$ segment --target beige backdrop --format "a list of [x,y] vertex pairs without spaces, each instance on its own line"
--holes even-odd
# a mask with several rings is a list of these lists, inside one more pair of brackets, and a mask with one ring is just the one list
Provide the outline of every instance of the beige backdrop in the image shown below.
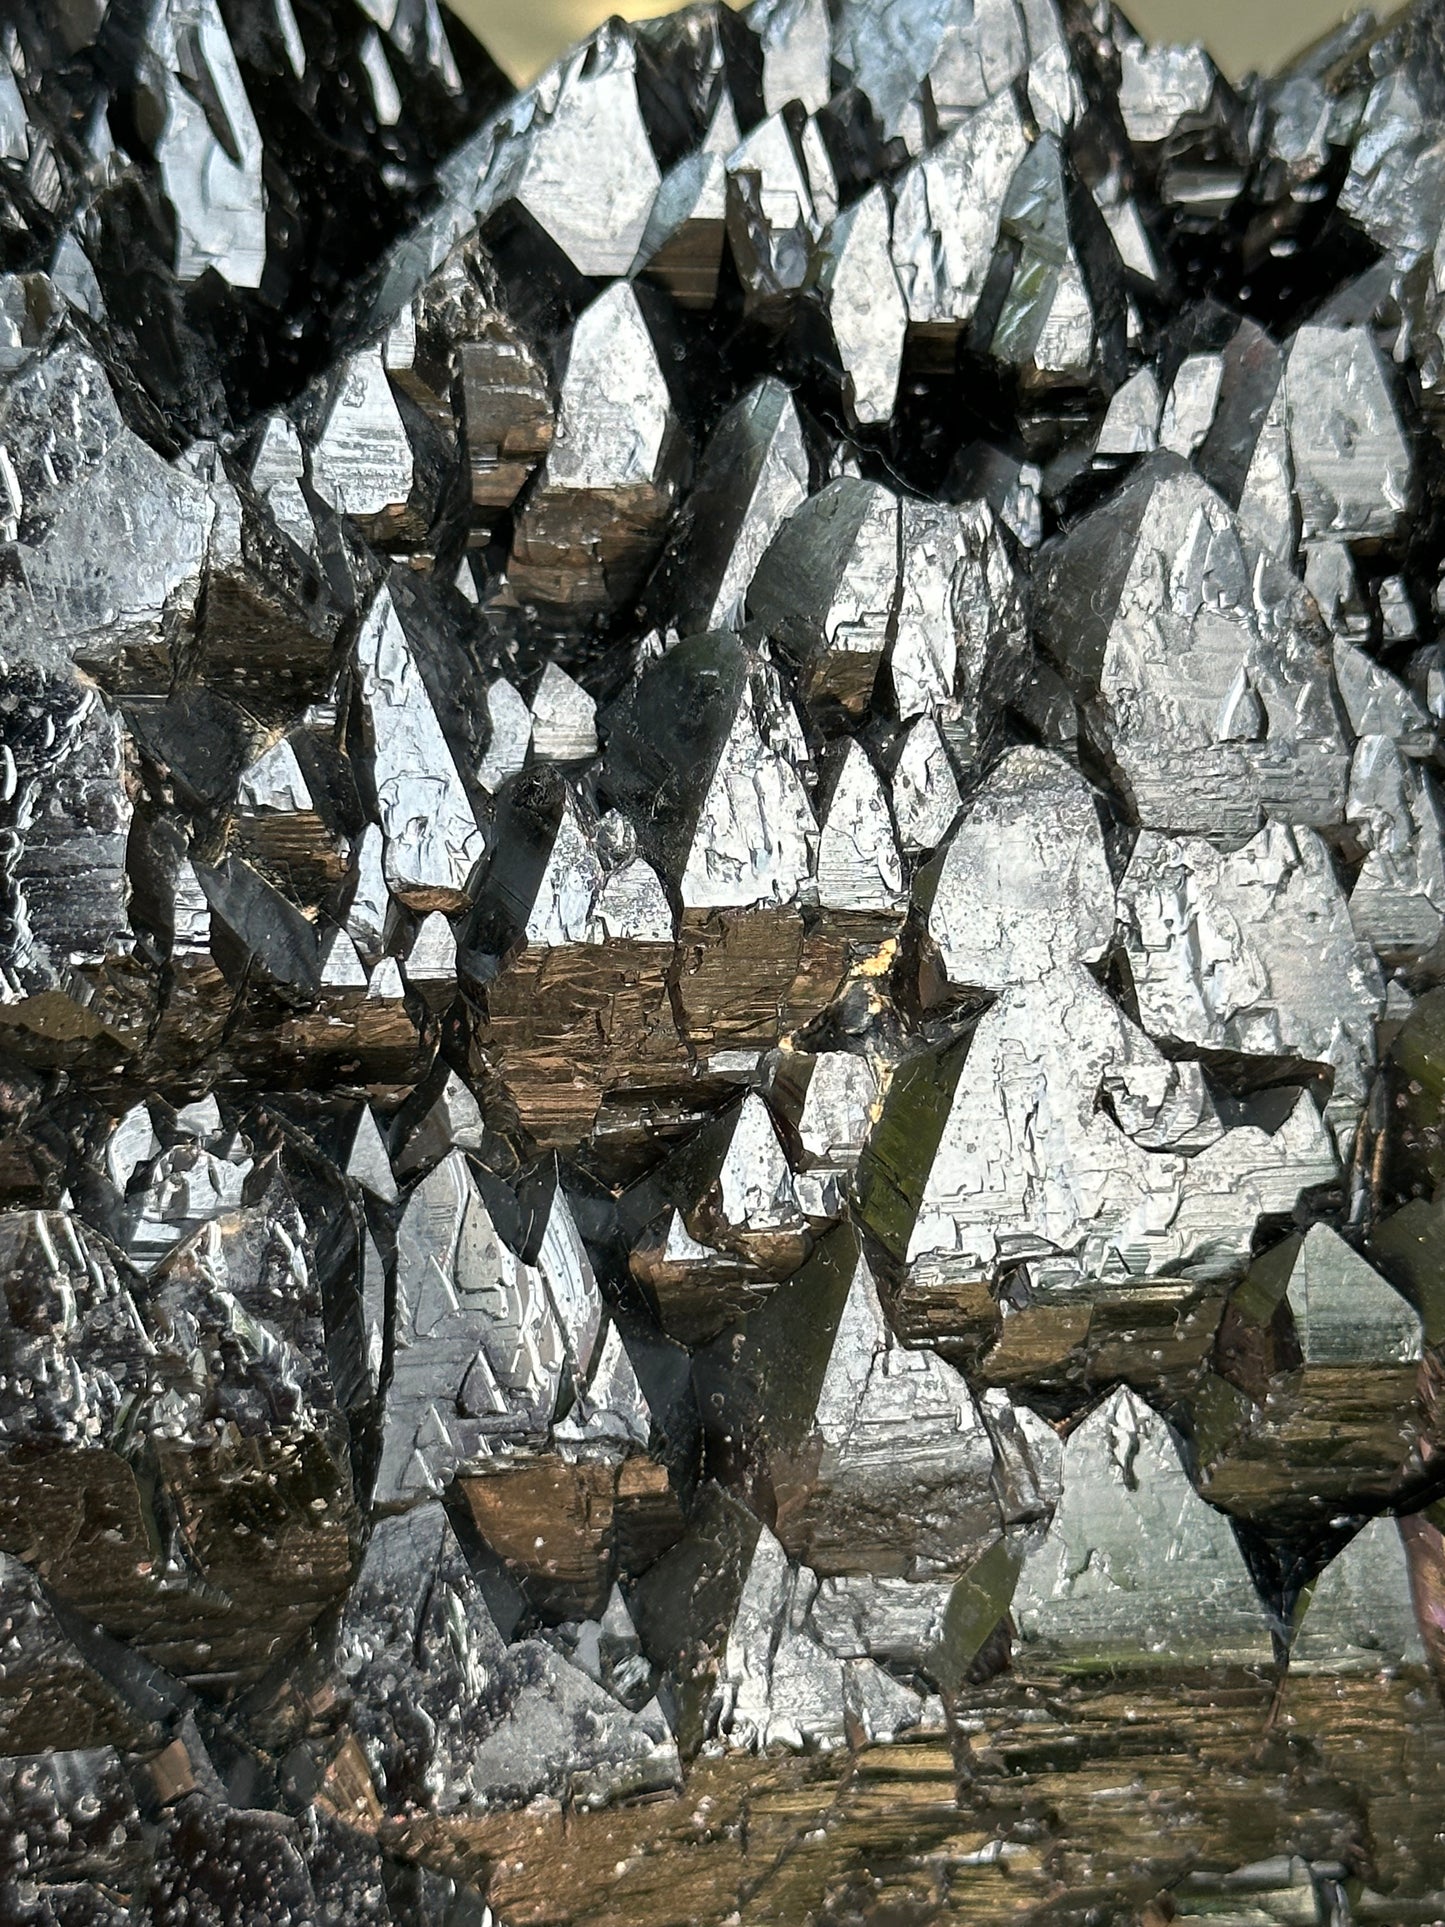
[[[1268,70],[1357,9],[1338,0],[1168,0],[1135,0],[1125,9],[1143,33],[1157,41],[1201,39],[1227,73],[1236,76],[1252,68]],[[573,0],[452,0],[453,5],[514,79],[525,82],[558,53],[612,12],[634,18],[671,11],[677,0]]]

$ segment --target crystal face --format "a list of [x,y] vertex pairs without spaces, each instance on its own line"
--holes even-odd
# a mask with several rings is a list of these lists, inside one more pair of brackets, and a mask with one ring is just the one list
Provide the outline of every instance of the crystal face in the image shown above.
[[1073,0],[764,0],[603,27],[518,97],[437,0],[44,0],[0,14],[0,1922],[380,1927],[920,1922],[1433,1921],[1445,1912],[1445,914],[1445,468],[1445,10],[1349,24],[1276,78],[1231,85],[1200,49],[1146,47],[1119,13]]

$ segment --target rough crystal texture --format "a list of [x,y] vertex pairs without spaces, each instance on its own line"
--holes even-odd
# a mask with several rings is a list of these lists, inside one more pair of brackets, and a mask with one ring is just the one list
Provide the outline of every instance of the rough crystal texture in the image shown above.
[[1445,96],[1442,6],[1346,25],[1278,76],[1230,83],[1200,49],[1147,47],[1114,11],[1073,0],[762,0],[604,26],[516,98],[437,0],[40,0],[0,12],[0,1921],[315,1927],[726,1927],[729,1922],[1429,1922],[1444,1909],[1445,1670],[1445,644]]

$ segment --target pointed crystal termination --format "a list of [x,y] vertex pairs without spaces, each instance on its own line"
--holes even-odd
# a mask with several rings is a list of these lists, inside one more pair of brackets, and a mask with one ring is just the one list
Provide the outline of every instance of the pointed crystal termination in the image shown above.
[[751,1091],[737,1109],[716,1119],[627,1195],[623,1203],[623,1224],[635,1232],[629,1268],[649,1295],[660,1324],[668,1334],[690,1344],[707,1337],[797,1269],[811,1249],[812,1236],[790,1163],[768,1105]]
[[1015,258],[1007,293],[992,329],[988,348],[995,359],[1015,369],[1024,390],[1111,388],[1126,368],[1123,272],[1115,244],[1089,191],[1074,175],[1058,136],[1045,132],[1037,139],[1015,172],[1000,214],[1000,239]]
[[522,1262],[499,1238],[462,1149],[452,1149],[409,1197],[398,1231],[393,1367],[383,1403],[381,1456],[374,1497],[378,1505],[399,1506],[446,1491],[459,1464],[488,1451],[488,1439],[546,1439],[567,1367],[566,1336],[546,1281],[539,1270]]
[[[1397,418],[1384,363],[1374,340],[1366,330],[1305,326],[1294,336],[1285,358],[1284,388],[1294,486],[1300,509],[1301,537],[1306,546],[1324,539],[1358,542],[1380,541],[1396,534],[1410,505],[1412,479],[1410,455]],[[1344,419],[1351,425],[1344,437],[1335,425]]]
[[650,594],[659,617],[676,624],[682,634],[741,625],[743,600],[764,552],[782,524],[809,496],[809,456],[792,396],[784,384],[771,376],[749,391],[723,416],[702,454],[681,530],[672,537]]
[[1247,1222],[1293,1207],[1302,1190],[1331,1181],[1338,1166],[1322,1121],[1305,1091],[1293,1091],[1272,1135],[1255,1125],[1226,1130],[1197,1065],[1168,1061],[1100,988],[1086,966],[1104,955],[1115,928],[1107,853],[1096,802],[1077,773],[1050,752],[1020,747],[1002,758],[943,853],[919,879],[930,934],[949,983],[997,995],[961,1044],[917,1058],[894,1081],[859,1178],[864,1219],[907,1269],[901,1302],[935,1334],[973,1343],[994,1324],[989,1294],[1016,1267],[1036,1296],[1068,1295],[1165,1275],[1213,1283],[1239,1274],[1250,1252]]
[[1417,1616],[1409,1565],[1397,1521],[1384,1517],[1371,1520],[1327,1566],[1300,1601],[1290,1649],[1291,1672],[1337,1674],[1423,1668],[1427,1659]]
[[1124,1917],[1436,1918],[1439,1723],[1421,1667],[1445,1663],[1445,991],[1444,757],[1445,150],[1438,0],[1382,27],[1350,22],[1276,77],[1231,83],[1198,48],[1149,48],[1113,12],[1042,0],[764,0],[603,27],[512,101],[438,0],[60,0],[5,11],[0,113],[0,1619],[0,1831],[0,1920],[156,1927],[173,1916],[399,1927],[552,1919],[1048,1913],[1065,1889]]
[[899,505],[896,497],[880,486],[844,476],[801,505],[779,531],[758,566],[747,595],[747,611],[799,668],[799,695],[809,711],[824,711],[833,704],[855,717],[866,708],[887,642],[898,584]]
[[1162,838],[1145,831],[1137,842],[1118,897],[1142,1027],[1160,1043],[1193,1045],[1287,1060],[1292,1055],[1330,1065],[1334,1081],[1326,1115],[1347,1149],[1368,1089],[1374,1058],[1374,1026],[1383,1009],[1384,986],[1374,956],[1356,934],[1325,845],[1314,832],[1270,823],[1236,853],[1224,857],[1203,840]]
[[[1437,1445],[1442,1419],[1427,1375],[1421,1376],[1422,1324],[1417,1309],[1330,1227],[1319,1223],[1259,1256],[1228,1301],[1209,1375],[1197,1395],[1195,1452],[1201,1489],[1211,1502],[1246,1520],[1287,1519],[1315,1524],[1353,1503],[1362,1511],[1403,1504]],[[1324,1440],[1329,1441],[1326,1463],[1314,1463]]]
[[816,277],[827,299],[829,316],[844,376],[844,397],[854,420],[860,425],[889,421],[896,399],[908,321],[908,307],[892,261],[890,205],[885,190],[877,185],[836,219],[822,243]]
[[1099,1406],[1071,1433],[1064,1446],[1062,1499],[1049,1534],[1024,1563],[1012,1607],[1019,1637],[1017,1656],[1021,1667],[1136,1671],[1194,1664],[1266,1667],[1273,1661],[1270,1625],[1228,1521],[1193,1492],[1174,1436],[1163,1419],[1129,1391],[1120,1389]]
[[561,381],[557,427],[548,454],[519,513],[508,575],[510,594],[519,602],[540,602],[587,616],[630,601],[655,557],[687,471],[689,453],[649,329],[630,284],[617,282],[578,317]]
[[469,901],[471,879],[486,843],[388,590],[382,588],[368,612],[356,644],[358,692],[369,721],[371,777],[385,843],[384,867],[388,884],[401,901],[420,911],[464,909]]
[[[534,121],[522,139],[518,156],[503,157],[516,171],[514,199],[572,263],[581,276],[609,279],[626,275],[639,246],[658,186],[659,173],[639,107],[635,51],[627,31],[608,25],[548,77],[538,96]],[[598,179],[586,162],[606,153],[609,169],[599,206]]]
[[1018,572],[996,518],[986,503],[938,504],[906,498],[901,505],[901,584],[889,661],[894,698],[901,720],[934,715],[962,769],[974,767],[999,724],[1004,705],[1020,693],[1029,653],[1022,589]]
[[726,159],[726,224],[730,255],[742,288],[745,314],[764,329],[777,329],[787,322],[805,283],[814,242],[837,210],[836,180],[816,122],[803,114],[799,103],[792,101],[751,130]]
[[1040,555],[1037,579],[1037,634],[1057,659],[1079,701],[1087,731],[1147,829],[1236,840],[1253,833],[1265,812],[1289,822],[1326,829],[1342,819],[1347,756],[1323,658],[1324,639],[1303,588],[1268,558],[1252,552],[1225,505],[1174,457],[1148,457],[1108,508],[1087,516]]
[[719,1368],[729,1452],[740,1458],[749,1494],[770,1504],[775,1532],[789,1553],[822,1574],[914,1579],[968,1568],[1020,1517],[1044,1515],[1051,1467],[1024,1476],[1032,1490],[1011,1496],[1011,1507],[1001,1508],[994,1435],[961,1374],[931,1353],[904,1348],[887,1322],[870,1267],[853,1230],[842,1227],[825,1241],[807,1266],[748,1319],[744,1337]]
[[382,347],[378,346],[357,355],[340,373],[310,457],[311,482],[319,498],[339,515],[351,518],[372,541],[384,542],[404,532],[414,485],[414,456],[385,365]]
[[952,347],[974,319],[994,255],[1009,185],[1029,145],[1012,93],[1005,89],[987,104],[963,114],[942,143],[912,164],[899,183],[893,223],[893,254],[896,271],[907,302],[910,331],[935,352]]
[[863,916],[901,910],[904,899],[903,866],[882,781],[855,738],[847,745],[825,808],[820,831],[817,864],[817,897],[822,910]]
[[702,150],[684,156],[664,179],[658,191],[633,269],[664,287],[682,309],[711,310],[716,299],[726,243],[727,186],[723,157],[718,153]]
[[726,631],[686,639],[648,666],[606,720],[608,747],[600,778],[603,797],[636,822],[643,851],[681,907],[677,1000],[691,1049],[706,1059],[726,1049],[765,1051],[786,1031],[814,1016],[831,1000],[847,966],[841,947],[824,934],[812,941],[800,906],[813,882],[816,821],[805,780],[806,751],[797,717],[772,667]]
[[686,1074],[667,987],[675,956],[674,914],[656,871],[640,853],[632,822],[613,811],[599,821],[581,798],[552,773],[539,767],[511,786],[499,801],[496,854],[480,888],[476,938],[469,966],[485,981],[486,1021],[477,1031],[477,1044],[516,1102],[519,1114],[538,1144],[571,1144],[590,1126],[608,1089],[673,1082]]

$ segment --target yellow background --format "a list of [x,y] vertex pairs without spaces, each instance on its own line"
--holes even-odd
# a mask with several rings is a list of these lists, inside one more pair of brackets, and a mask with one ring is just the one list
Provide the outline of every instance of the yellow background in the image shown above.
[[[1200,40],[1230,76],[1237,76],[1252,68],[1267,71],[1357,9],[1338,0],[1208,0],[1135,0],[1124,8],[1141,32],[1155,41]],[[454,7],[513,78],[522,83],[611,12],[635,19],[671,11],[678,0],[619,0],[611,6],[600,0],[451,0]]]

